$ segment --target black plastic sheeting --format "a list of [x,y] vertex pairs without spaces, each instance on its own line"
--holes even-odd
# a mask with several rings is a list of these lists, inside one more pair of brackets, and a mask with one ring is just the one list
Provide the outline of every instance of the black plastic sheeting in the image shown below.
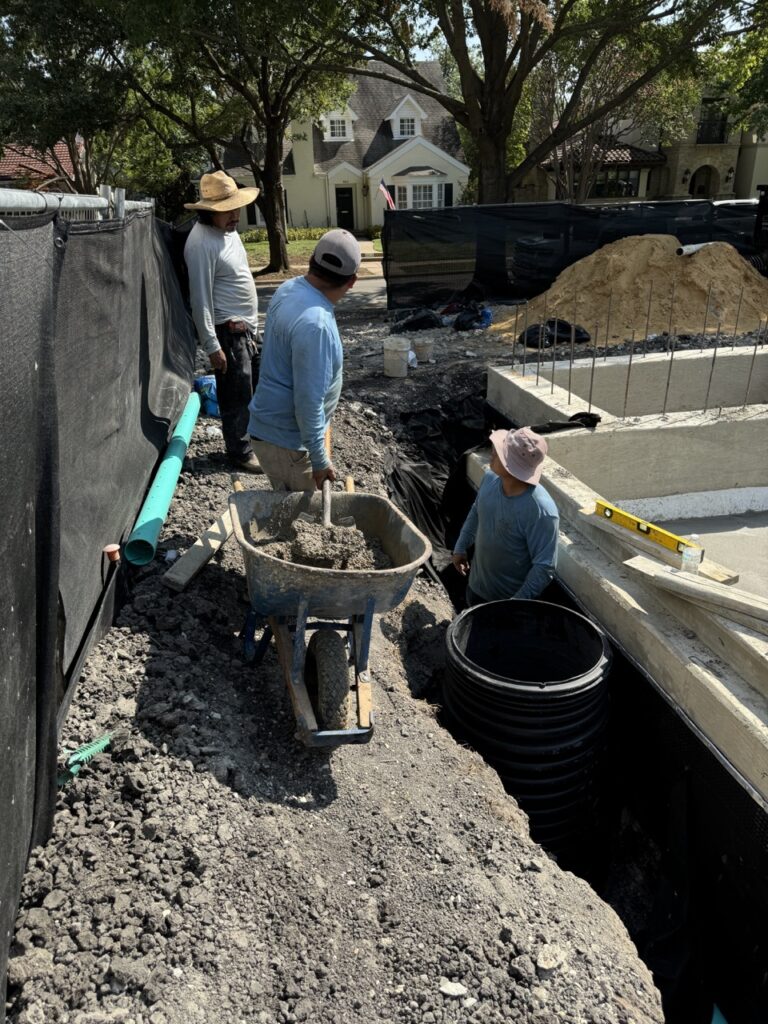
[[17,908],[21,879],[29,850],[49,836],[55,800],[57,733],[90,644],[110,622],[114,578],[101,551],[105,544],[124,541],[131,529],[158,458],[189,395],[194,369],[195,340],[167,251],[149,212],[133,214],[121,222],[66,222],[55,216],[2,218],[7,228],[0,228],[0,325],[4,355],[0,509],[4,525],[0,547],[1,666],[0,747],[4,753],[0,784],[0,981],[4,986],[7,952]]
[[602,205],[574,205],[559,202],[459,207],[445,209],[386,211],[382,239],[389,309],[442,305],[470,289],[471,298],[514,299],[530,298],[549,288],[563,269],[606,244],[628,236],[651,233],[674,234],[684,245],[719,240],[728,242],[745,255],[754,253],[753,237],[757,213],[757,203],[684,200],[660,202],[637,202]]

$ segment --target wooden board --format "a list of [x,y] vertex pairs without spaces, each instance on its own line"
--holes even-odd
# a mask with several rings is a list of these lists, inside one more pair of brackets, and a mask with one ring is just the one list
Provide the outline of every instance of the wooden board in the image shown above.
[[[176,592],[182,592],[188,584],[226,542],[233,532],[231,516],[228,508],[194,543],[161,578],[164,585]],[[233,486],[235,491],[243,491],[242,483],[235,479]]]
[[370,728],[371,724],[372,706],[372,689],[370,680],[361,675],[357,679],[357,692],[358,724],[359,728],[366,729]]
[[663,589],[695,603],[701,604],[720,615],[727,615],[727,608],[768,623],[768,601],[758,595],[729,586],[724,586],[697,575],[680,572],[673,572],[668,568],[644,556],[635,556],[624,563],[629,569]]
[[[640,551],[666,564],[679,569],[681,565],[681,555],[659,545],[654,542],[614,524],[609,520],[596,515],[592,510],[587,508],[579,510],[586,523],[611,536],[631,549]],[[739,579],[738,573],[705,557],[700,565],[698,575],[718,583],[729,585],[735,584]]]
[[293,662],[293,638],[287,626],[270,617],[268,621],[272,630],[278,650],[279,660],[285,684],[290,696],[298,729],[297,735],[302,739],[305,732],[313,732],[318,730],[318,725],[314,710],[303,677],[293,680],[291,673],[291,666]]

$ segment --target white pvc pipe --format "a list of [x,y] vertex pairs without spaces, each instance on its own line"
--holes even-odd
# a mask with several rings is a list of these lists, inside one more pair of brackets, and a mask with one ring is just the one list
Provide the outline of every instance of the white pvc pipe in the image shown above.
[[705,247],[720,243],[714,242],[707,242],[703,243],[679,246],[676,250],[676,254],[679,256],[689,256]]

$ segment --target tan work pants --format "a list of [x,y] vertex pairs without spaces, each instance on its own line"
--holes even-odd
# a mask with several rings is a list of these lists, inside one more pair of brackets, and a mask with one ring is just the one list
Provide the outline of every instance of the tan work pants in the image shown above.
[[262,440],[252,439],[251,444],[262,468],[275,491],[298,491],[315,490],[316,486],[313,478],[311,462],[307,451],[287,449]]

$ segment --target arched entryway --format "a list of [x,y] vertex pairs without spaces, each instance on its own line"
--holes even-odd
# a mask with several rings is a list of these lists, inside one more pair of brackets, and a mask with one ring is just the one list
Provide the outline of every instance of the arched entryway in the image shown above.
[[716,168],[710,165],[704,165],[696,170],[691,178],[689,186],[689,193],[692,197],[702,199],[713,198],[720,192],[720,175]]

